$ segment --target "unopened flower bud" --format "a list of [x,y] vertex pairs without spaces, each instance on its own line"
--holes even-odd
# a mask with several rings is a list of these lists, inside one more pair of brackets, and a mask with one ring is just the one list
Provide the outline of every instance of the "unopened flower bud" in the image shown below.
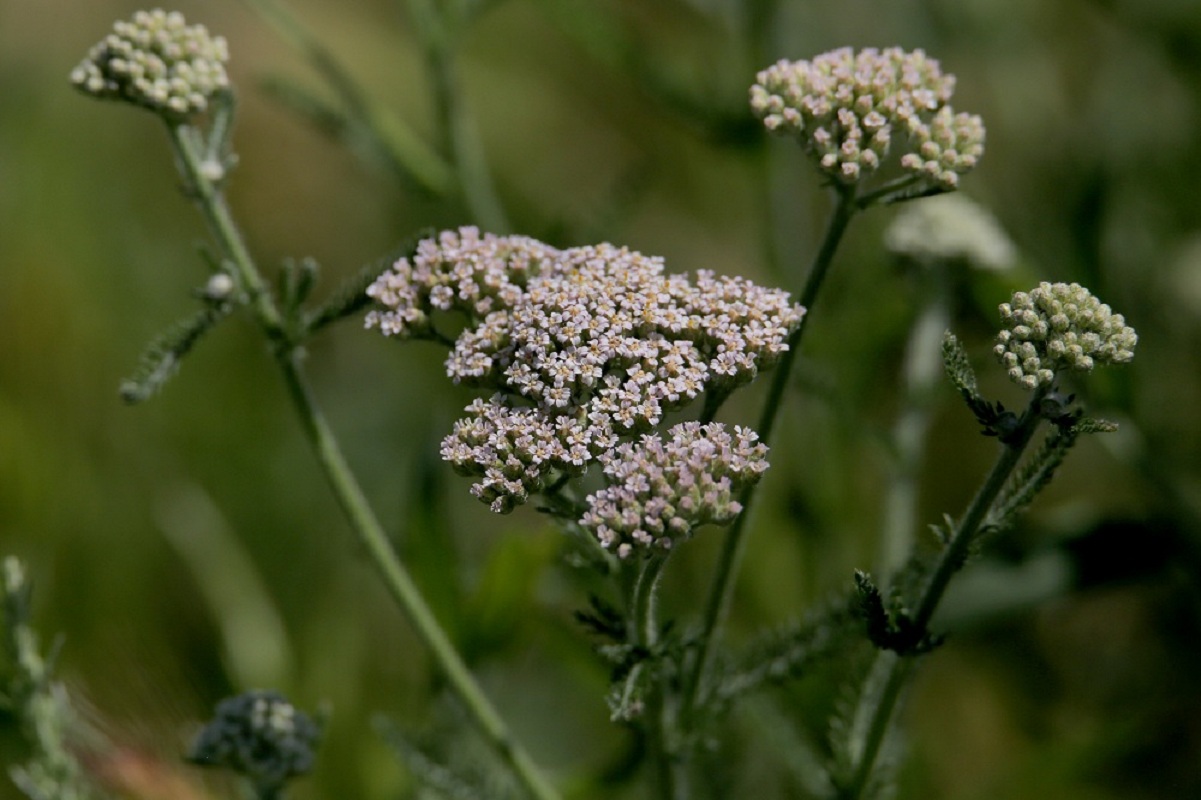
[[139,11],[128,21],[116,22],[112,33],[92,48],[87,57],[71,72],[71,81],[80,90],[97,98],[123,100],[150,109],[173,121],[183,121],[206,110],[211,98],[230,87],[224,64],[228,61],[228,49],[224,37],[211,36],[203,25],[187,25],[181,13],[157,10]]
[[1112,312],[1109,306],[1100,302],[1085,288],[1077,284],[1043,282],[1034,291],[1014,293],[1011,302],[1000,305],[1000,313],[1005,327],[999,332],[994,352],[1012,380],[1028,390],[1050,385],[1061,371],[1090,371],[1097,364],[1123,363],[1131,360],[1138,340],[1136,332],[1126,324],[1123,316]]

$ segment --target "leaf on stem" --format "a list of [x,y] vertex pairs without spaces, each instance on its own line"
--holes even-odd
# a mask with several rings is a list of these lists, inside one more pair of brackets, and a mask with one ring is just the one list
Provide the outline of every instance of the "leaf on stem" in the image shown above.
[[954,334],[948,330],[943,333],[942,351],[944,366],[947,375],[961,395],[969,401],[980,398],[976,376],[965,349]]
[[802,677],[819,661],[833,655],[860,632],[856,611],[845,596],[815,608],[801,620],[788,626],[762,634],[748,646],[735,662],[721,666],[713,696],[719,708],[725,708],[741,696],[767,685],[779,684]]
[[1081,434],[1112,432],[1117,429],[1117,425],[1107,420],[1081,417],[1075,414],[1068,417],[1072,424],[1058,425],[1049,433],[1040,448],[1015,472],[1002,490],[989,513],[985,524],[991,534],[1011,528],[1016,519],[1051,482],[1056,472]]
[[153,340],[142,354],[139,364],[133,375],[121,384],[120,393],[125,403],[136,404],[144,401],[159,391],[178,371],[181,361],[192,349],[200,338],[231,313],[233,305],[229,303],[212,303],[190,317],[176,323]]
[[295,18],[284,4],[270,0],[245,0],[246,4],[277,31],[281,38],[293,45],[322,77],[338,99],[339,108],[318,98],[315,94],[290,82],[277,79],[270,82],[267,87],[279,100],[311,121],[317,122],[319,129],[349,143],[353,151],[361,155],[368,152],[385,161],[416,186],[436,196],[448,194],[454,186],[453,171],[443,158],[402,120],[377,107],[366,95],[361,86],[318,38]]
[[485,774],[476,766],[467,768],[468,760],[458,759],[461,763],[452,763],[433,752],[435,748],[429,745],[418,743],[392,720],[379,715],[374,722],[377,732],[423,787],[432,790],[437,796],[455,800],[489,800],[493,798],[513,797],[512,787],[503,787],[495,774]]
[[307,257],[297,261],[293,258],[285,259],[279,275],[278,288],[282,315],[295,328],[299,322],[302,305],[308,298],[316,282],[319,266],[315,259]]
[[854,613],[865,623],[868,638],[877,649],[894,651],[900,656],[910,656],[925,653],[942,644],[942,637],[933,635],[922,625],[917,625],[905,608],[903,599],[900,594],[894,592],[892,596],[891,609],[886,608],[883,596],[867,573],[857,570],[854,576],[857,596],[853,606]]
[[420,241],[433,235],[432,230],[427,228],[417,232],[386,256],[364,266],[338,286],[328,300],[308,315],[308,321],[303,327],[303,334],[307,336],[332,323],[363,310],[372,302],[365,291],[381,274],[400,259],[414,256]]
[[0,565],[0,592],[2,596],[2,623],[0,633],[0,709],[13,720],[28,749],[26,763],[10,765],[8,772],[13,782],[24,795],[35,800],[90,800],[96,796],[85,777],[85,772],[78,758],[78,742],[70,741],[80,732],[81,724],[64,686],[54,679],[55,650],[44,656],[38,646],[37,635],[30,625],[31,586],[22,563],[10,555]]
[[1017,415],[1005,409],[1002,403],[988,401],[979,393],[976,376],[966,352],[957,338],[949,331],[945,331],[943,339],[942,354],[946,373],[981,426],[983,435],[998,437],[1003,441],[1014,432],[1018,423]]
[[841,800],[869,800],[890,798],[895,794],[897,770],[900,764],[901,743],[894,724],[883,731],[883,738],[876,742],[878,749],[866,771],[863,762],[873,737],[881,732],[875,728],[876,718],[875,711],[886,698],[893,666],[890,659],[875,658],[852,668],[829,721],[828,736],[830,755],[828,770],[835,787],[831,797]]

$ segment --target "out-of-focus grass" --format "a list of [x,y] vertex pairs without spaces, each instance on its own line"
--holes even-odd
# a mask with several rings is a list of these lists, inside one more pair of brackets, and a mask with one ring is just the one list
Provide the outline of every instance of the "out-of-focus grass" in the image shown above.
[[[376,710],[417,728],[431,716],[427,662],[357,551],[297,431],[262,345],[243,321],[229,322],[202,344],[163,394],[140,408],[122,407],[115,389],[149,336],[189,310],[189,293],[205,275],[195,250],[205,231],[178,189],[165,139],[151,116],[83,99],[66,84],[69,69],[133,2],[15,3],[0,4],[0,548],[28,560],[41,630],[66,635],[60,668],[117,738],[174,763],[190,726],[238,683],[237,639],[195,571],[209,563],[171,536],[235,537],[245,558],[226,578],[275,616],[291,663],[254,672],[309,709],[329,701],[334,715],[316,776],[300,785],[297,797],[393,797],[406,778],[368,729]],[[1019,539],[1033,550],[1092,535],[1112,519],[1129,521],[1098,557],[1141,569],[1108,572],[1093,589],[968,628],[931,660],[908,713],[915,737],[906,797],[1186,797],[1201,791],[1195,760],[1199,691],[1185,678],[1196,665],[1201,420],[1199,208],[1194,198],[1201,175],[1201,16],[1189,2],[826,2],[782,4],[779,24],[752,48],[715,20],[736,20],[743,3],[589,3],[635,38],[648,62],[707,109],[737,114],[761,58],[803,58],[843,44],[924,47],[960,78],[955,107],[983,114],[989,151],[963,189],[992,208],[1021,246],[1030,276],[1083,282],[1130,320],[1142,337],[1135,363],[1087,385],[1089,403],[1128,426],[1113,446],[1083,446]],[[797,288],[827,207],[815,177],[783,141],[718,138],[654,90],[647,78],[564,33],[573,7],[509,0],[485,17],[463,45],[465,92],[510,216],[518,230],[568,243],[601,237],[667,257],[669,269],[711,268]],[[309,360],[322,401],[379,511],[467,641],[485,683],[531,748],[565,778],[618,758],[624,741],[600,702],[606,676],[569,614],[585,604],[586,578],[552,565],[555,534],[532,512],[494,519],[449,471],[424,484],[440,436],[467,400],[441,380],[440,354],[429,345],[386,342],[348,322],[315,342]],[[754,625],[790,619],[872,562],[898,359],[917,297],[881,252],[887,209],[856,220],[806,342],[804,382],[774,451],[728,639],[739,642]],[[266,71],[313,80],[302,61],[239,3],[190,1],[176,7],[229,38],[241,101],[230,199],[263,266],[312,254],[330,279],[349,274],[420,227],[470,222],[440,203],[417,197],[298,122],[255,90]],[[432,129],[419,55],[399,2],[305,3],[293,5],[372,93],[425,133]],[[924,470],[923,523],[960,510],[992,452],[947,391]],[[706,531],[680,555],[666,604],[687,613],[703,598],[718,534]],[[1000,281],[966,301],[956,325],[983,363]],[[504,597],[510,605],[493,634],[463,620]],[[766,257],[767,202],[781,218],[778,264]],[[756,416],[756,393],[731,405],[729,420]],[[769,696],[787,711],[806,702],[800,688]],[[525,593],[512,582],[528,568],[538,577]],[[445,572],[448,551],[464,559],[459,574]]]

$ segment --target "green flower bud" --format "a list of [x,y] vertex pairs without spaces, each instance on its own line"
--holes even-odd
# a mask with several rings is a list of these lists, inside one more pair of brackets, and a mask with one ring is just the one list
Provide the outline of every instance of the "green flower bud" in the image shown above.
[[1085,288],[1077,284],[1043,282],[1034,291],[1014,293],[1011,302],[999,306],[1004,328],[998,335],[994,352],[1012,380],[1028,390],[1050,385],[1062,370],[1089,372],[1097,364],[1123,363],[1131,360],[1138,340],[1136,332],[1126,324],[1123,316],[1112,312],[1109,306],[1100,302]]

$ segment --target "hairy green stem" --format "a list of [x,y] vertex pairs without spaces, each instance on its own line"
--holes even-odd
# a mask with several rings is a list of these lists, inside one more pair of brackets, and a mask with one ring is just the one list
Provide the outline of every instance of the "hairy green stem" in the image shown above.
[[[1035,391],[1012,436],[1008,436],[993,467],[956,526],[918,600],[912,622],[915,630],[925,631],[937,608],[952,577],[963,566],[995,500],[1021,459],[1040,423],[1039,407],[1046,392],[1045,387]],[[872,699],[875,704],[868,712],[871,721],[860,759],[856,765],[850,784],[839,796],[841,800],[859,800],[870,784],[880,750],[886,737],[896,705],[909,672],[913,656],[900,657],[890,652],[882,652],[877,659],[887,659],[888,673],[884,691]]]
[[[800,345],[815,303],[839,245],[857,208],[853,188],[838,188],[835,206],[819,250],[815,257],[798,302],[807,309],[798,327],[788,339],[789,348],[775,367],[773,378],[757,430],[761,441],[768,444],[774,429]],[[682,715],[686,731],[691,725],[691,716],[696,707],[712,657],[713,642],[718,628],[727,613],[745,546],[746,523],[756,487],[752,485],[743,490],[739,500],[743,508],[726,536],[708,599],[696,656],[685,676]]]
[[554,800],[558,795],[511,733],[468,669],[392,547],[383,528],[375,516],[316,401],[301,368],[302,349],[287,339],[280,314],[244,243],[221,192],[204,173],[194,131],[186,125],[170,125],[171,138],[191,190],[249,300],[253,313],[271,342],[289,394],[320,465],[352,527],[391,594],[401,608],[479,730],[530,796],[542,800]]
[[[656,768],[659,797],[663,800],[686,800],[686,795],[681,794],[683,783],[677,776],[679,761],[675,745],[674,726],[667,700],[668,678],[662,671],[653,684],[646,715]],[[633,638],[635,643],[647,650],[651,660],[657,657],[654,651],[659,642],[659,626],[657,608],[658,586],[667,557],[652,557],[643,563],[633,588],[631,601]]]

